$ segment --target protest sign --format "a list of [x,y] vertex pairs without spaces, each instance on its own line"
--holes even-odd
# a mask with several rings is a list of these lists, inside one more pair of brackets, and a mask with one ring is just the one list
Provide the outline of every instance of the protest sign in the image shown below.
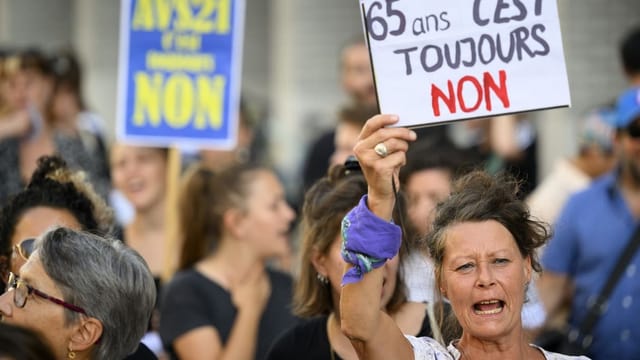
[[120,37],[117,136],[123,141],[159,146],[192,145],[225,149],[235,146],[239,103],[244,7],[244,0],[123,0],[121,4],[121,30]]
[[415,126],[540,109],[570,106],[570,97],[556,2],[539,0],[360,0],[364,27],[371,55],[379,104],[381,112],[399,115],[400,121],[396,126]]

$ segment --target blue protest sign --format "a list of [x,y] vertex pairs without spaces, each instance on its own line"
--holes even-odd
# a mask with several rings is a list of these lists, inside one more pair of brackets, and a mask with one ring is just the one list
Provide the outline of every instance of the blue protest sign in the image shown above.
[[239,103],[244,12],[244,0],[122,0],[121,13],[118,92],[117,133],[119,140],[144,145],[171,146],[184,144],[223,149],[235,146]]

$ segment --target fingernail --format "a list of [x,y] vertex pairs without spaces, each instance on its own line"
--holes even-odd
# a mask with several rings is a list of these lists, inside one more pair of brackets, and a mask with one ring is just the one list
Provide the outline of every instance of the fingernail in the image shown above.
[[411,130],[410,132],[410,136],[411,140],[413,140],[417,139],[417,135],[415,131]]
[[391,120],[396,121],[400,120],[398,119],[400,118],[396,115],[392,115],[390,116]]

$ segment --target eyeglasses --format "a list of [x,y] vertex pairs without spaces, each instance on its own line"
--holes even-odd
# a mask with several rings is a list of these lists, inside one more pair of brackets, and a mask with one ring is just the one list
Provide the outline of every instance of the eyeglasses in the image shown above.
[[30,294],[34,294],[42,298],[64,307],[69,310],[86,315],[86,311],[82,308],[66,302],[57,298],[51,296],[39,290],[32,287],[22,280],[16,275],[11,272],[10,271],[6,292],[13,291],[14,293],[14,305],[19,308],[23,308],[25,306],[27,299]]
[[636,121],[632,123],[626,128],[626,130],[627,134],[632,138],[636,139],[640,139],[640,121]]
[[18,244],[14,245],[14,254],[18,254],[21,258],[27,261],[30,256],[34,250],[35,238],[29,238],[24,240]]

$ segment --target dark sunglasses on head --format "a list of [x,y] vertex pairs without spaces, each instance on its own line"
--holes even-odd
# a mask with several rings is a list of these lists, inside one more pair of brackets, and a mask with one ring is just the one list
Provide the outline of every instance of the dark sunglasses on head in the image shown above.
[[640,137],[640,121],[633,121],[626,129],[627,134],[632,138],[637,139],[639,139]]
[[359,163],[357,159],[354,155],[350,155],[346,160],[344,164],[345,174],[345,175],[349,175],[351,173],[358,173],[362,174],[362,170]]
[[15,245],[13,250],[15,254],[17,254],[23,259],[26,261],[33,252],[34,248],[35,240],[35,238],[28,238]]

